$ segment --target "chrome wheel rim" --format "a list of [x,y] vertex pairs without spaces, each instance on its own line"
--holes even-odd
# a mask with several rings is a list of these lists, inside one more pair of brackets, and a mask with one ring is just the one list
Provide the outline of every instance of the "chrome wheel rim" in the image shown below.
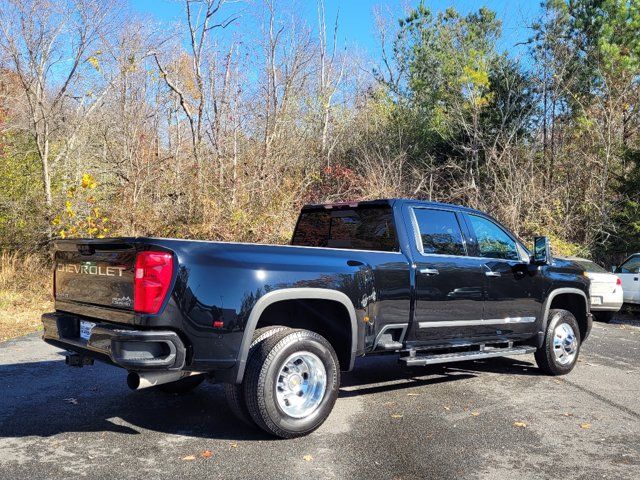
[[303,418],[314,412],[320,404],[326,390],[327,378],[325,366],[318,356],[308,351],[302,351],[290,355],[283,363],[278,375],[276,385],[276,397],[279,408],[287,415],[294,418]]
[[573,362],[576,356],[578,349],[578,342],[574,331],[570,325],[566,323],[561,323],[554,329],[553,346],[553,351],[557,362],[562,365],[567,365]]

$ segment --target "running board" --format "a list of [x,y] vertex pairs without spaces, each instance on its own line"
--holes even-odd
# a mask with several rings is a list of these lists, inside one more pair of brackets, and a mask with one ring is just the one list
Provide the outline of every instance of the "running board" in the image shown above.
[[422,355],[411,355],[399,358],[399,361],[404,363],[408,366],[420,366],[460,361],[467,361],[497,357],[516,355],[522,355],[536,352],[536,347],[525,346],[520,347],[500,348],[490,348],[478,351],[470,351],[440,354]]

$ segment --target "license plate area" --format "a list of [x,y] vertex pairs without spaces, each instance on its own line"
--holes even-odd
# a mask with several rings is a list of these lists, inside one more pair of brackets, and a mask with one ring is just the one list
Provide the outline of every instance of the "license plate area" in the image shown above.
[[81,320],[80,319],[79,328],[79,334],[80,338],[86,341],[88,341],[90,337],[92,329],[94,328],[96,324],[92,322]]
[[601,296],[592,296],[591,299],[591,304],[594,305],[602,305],[603,303],[603,297]]

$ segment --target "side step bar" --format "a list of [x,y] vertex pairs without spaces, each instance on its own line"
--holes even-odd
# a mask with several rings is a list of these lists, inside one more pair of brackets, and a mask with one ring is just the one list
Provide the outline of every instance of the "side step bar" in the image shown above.
[[520,347],[498,348],[489,348],[476,351],[470,351],[440,354],[412,355],[399,358],[399,361],[409,366],[420,366],[460,361],[466,361],[506,356],[527,354],[535,352],[537,348],[528,346]]

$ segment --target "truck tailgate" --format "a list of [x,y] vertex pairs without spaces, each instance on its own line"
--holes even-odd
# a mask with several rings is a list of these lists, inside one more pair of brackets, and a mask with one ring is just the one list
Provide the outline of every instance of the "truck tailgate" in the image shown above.
[[85,240],[57,242],[54,260],[55,282],[55,299],[61,301],[87,304],[131,311],[133,310],[134,271],[136,250],[133,243],[115,240],[109,242]]

